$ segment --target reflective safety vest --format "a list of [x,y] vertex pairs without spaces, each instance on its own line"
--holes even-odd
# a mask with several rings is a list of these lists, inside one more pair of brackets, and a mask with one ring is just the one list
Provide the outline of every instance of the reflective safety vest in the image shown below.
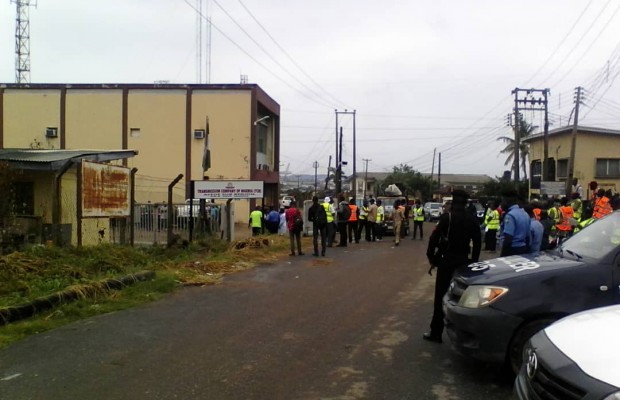
[[384,208],[383,206],[379,206],[377,209],[377,214],[376,223],[380,223],[384,221]]
[[361,206],[363,207],[360,208],[360,212],[359,219],[361,220],[365,220],[367,219],[368,211],[368,207]]
[[358,217],[357,216],[357,205],[353,204],[349,204],[349,207],[351,211],[351,214],[349,218],[349,221],[357,221]]
[[574,218],[578,221],[580,221],[582,212],[582,203],[581,199],[577,198],[572,200],[571,204],[572,210],[573,208]]
[[533,211],[534,215],[536,220],[540,221],[541,209],[539,208],[534,208]]
[[485,220],[486,225],[488,230],[499,230],[500,226],[500,219],[499,212],[496,210],[489,209],[488,208],[487,213]]
[[560,206],[561,218],[561,222],[555,226],[560,230],[563,231],[568,231],[572,230],[572,225],[571,227],[570,219],[573,218],[573,210],[571,206],[562,206],[561,208]]
[[596,221],[596,218],[590,218],[583,221],[581,221],[577,227],[575,227],[574,231],[575,233],[591,224]]
[[414,221],[420,222],[418,221],[424,221],[424,216],[423,207],[419,207],[414,209]]
[[548,211],[548,215],[550,219],[554,222],[554,224],[551,228],[551,230],[555,230],[556,229],[556,225],[560,223],[561,222],[560,213],[557,207],[551,207]]
[[593,213],[593,217],[598,219],[612,212],[612,209],[609,200],[606,196],[602,196],[604,197],[597,198],[594,208]]
[[324,207],[327,217],[327,223],[330,223],[334,221],[334,217],[331,211],[331,208],[329,203],[322,203],[323,208]]
[[258,228],[262,227],[262,212],[259,210],[255,210],[251,212],[250,216],[251,222],[251,226],[254,228]]

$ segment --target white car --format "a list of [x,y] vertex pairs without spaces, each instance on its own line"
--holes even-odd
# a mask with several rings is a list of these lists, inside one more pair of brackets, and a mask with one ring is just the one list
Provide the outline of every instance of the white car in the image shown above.
[[575,399],[616,400],[620,399],[620,348],[617,344],[620,330],[620,304],[585,311],[571,315],[560,320],[534,335],[525,346],[523,356],[524,361],[515,383],[514,394],[520,400],[538,399]]
[[290,207],[290,203],[296,199],[292,196],[288,195],[284,195],[285,196],[282,196],[280,203],[282,208],[283,207]]

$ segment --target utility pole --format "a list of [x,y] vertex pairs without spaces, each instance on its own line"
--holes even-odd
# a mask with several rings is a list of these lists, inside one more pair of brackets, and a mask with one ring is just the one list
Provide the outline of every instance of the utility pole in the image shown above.
[[439,152],[438,157],[438,188],[440,191],[441,187],[441,152]]
[[363,200],[367,199],[366,198],[367,179],[368,175],[368,163],[372,160],[370,159],[363,159],[361,160],[365,162],[365,172],[364,181],[363,196]]
[[30,83],[30,38],[29,7],[32,6],[36,7],[36,0],[11,0],[11,2],[16,4],[16,22],[15,33],[16,75],[15,82],[19,84],[22,83]]
[[432,166],[431,170],[430,183],[430,193],[429,193],[431,201],[433,198],[433,179],[435,163],[436,149],[437,148],[434,148]]
[[[343,164],[342,155],[342,127],[339,127],[339,115],[353,115],[353,167],[352,176],[355,177],[356,175],[356,110],[350,111],[346,110],[342,111],[338,111],[336,108],[335,112],[336,116],[336,166],[337,170],[341,169]],[[356,179],[353,179],[352,187],[351,187],[354,197],[356,194],[357,189],[356,184]],[[337,193],[340,193],[341,186],[337,185]],[[340,140],[339,137],[339,130],[340,132]],[[341,177],[341,172],[338,176]]]
[[339,152],[340,158],[338,163],[336,166],[336,196],[340,196],[342,189],[342,167],[343,161],[341,160],[342,148],[343,131],[341,126],[340,130],[339,145]]
[[314,190],[314,194],[316,197],[317,193],[317,170],[319,166],[318,160],[313,163],[313,167],[315,171],[315,175]]
[[[515,180],[518,186],[520,167],[520,156],[519,156],[521,141],[521,115],[520,111],[528,110],[533,111],[544,111],[544,143],[543,158],[541,161],[541,181],[551,180],[549,176],[549,157],[548,150],[549,146],[548,135],[549,126],[548,115],[548,96],[550,92],[549,88],[541,89],[525,89],[515,88],[512,92],[515,99],[515,105],[514,114],[515,122],[513,126],[515,131],[515,157],[513,169],[515,167]],[[534,94],[541,93],[543,97],[534,98]],[[525,93],[525,98],[520,98],[520,93]]]
[[330,154],[329,158],[327,172],[327,176],[325,180],[325,189],[323,190],[327,191],[328,189],[328,184],[330,180],[331,165],[332,157]]
[[576,90],[575,111],[571,142],[570,157],[568,161],[568,176],[566,182],[566,195],[569,196],[571,195],[572,183],[574,175],[574,168],[576,147],[576,143],[578,128],[578,123],[579,107],[581,102],[581,98],[583,87],[577,87]]

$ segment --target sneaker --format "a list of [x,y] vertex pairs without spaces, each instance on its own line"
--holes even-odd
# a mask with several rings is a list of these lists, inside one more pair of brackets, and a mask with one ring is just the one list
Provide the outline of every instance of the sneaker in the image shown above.
[[431,332],[427,332],[423,334],[423,340],[424,340],[440,344],[442,343],[442,339],[441,336],[435,335]]

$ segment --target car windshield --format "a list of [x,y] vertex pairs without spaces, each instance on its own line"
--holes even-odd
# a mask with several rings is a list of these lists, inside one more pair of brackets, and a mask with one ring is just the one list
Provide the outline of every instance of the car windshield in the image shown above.
[[477,210],[478,211],[484,211],[484,207],[479,203],[473,203]]
[[438,209],[442,206],[441,205],[440,203],[432,203],[431,205],[430,203],[430,208],[433,209]]
[[560,246],[558,250],[562,256],[578,259],[586,258],[596,260],[602,260],[611,252],[618,248],[620,244],[620,212],[614,212],[614,213],[591,224],[568,239]]

